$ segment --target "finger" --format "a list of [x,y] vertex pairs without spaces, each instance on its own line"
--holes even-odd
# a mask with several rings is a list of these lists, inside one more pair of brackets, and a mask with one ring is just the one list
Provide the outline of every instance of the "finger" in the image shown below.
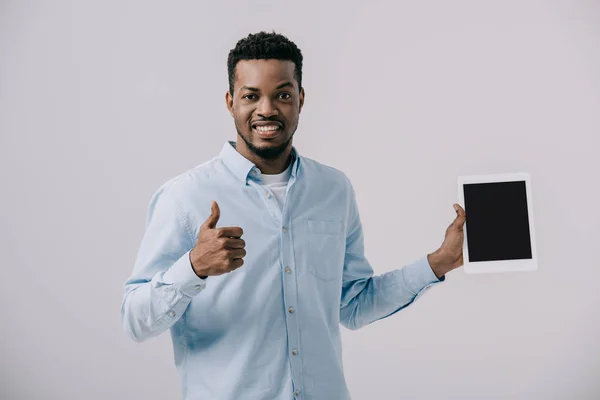
[[458,215],[462,215],[466,214],[464,209],[457,203],[456,202],[453,206]]
[[244,260],[242,258],[239,258],[232,260],[231,263],[230,263],[234,270],[235,269],[239,268],[244,264]]
[[217,237],[219,237],[240,238],[243,234],[243,229],[240,227],[222,227],[217,230]]
[[451,224],[458,228],[462,228],[462,226],[464,223],[466,219],[466,214],[464,210],[460,205],[456,204],[454,204],[454,208],[457,214],[456,218],[455,219]]
[[231,259],[243,258],[247,254],[245,249],[233,249],[228,251],[228,257]]
[[230,249],[237,249],[244,248],[245,246],[245,242],[243,239],[233,238],[229,238],[231,239],[227,239],[225,244],[225,248]]
[[201,228],[208,229],[215,229],[218,221],[220,217],[220,209],[216,201],[212,201],[211,206],[211,213],[205,222],[202,224]]

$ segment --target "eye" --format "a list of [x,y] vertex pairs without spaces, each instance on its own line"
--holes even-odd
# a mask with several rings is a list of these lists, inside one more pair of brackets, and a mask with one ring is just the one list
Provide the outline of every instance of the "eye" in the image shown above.
[[257,95],[251,93],[243,96],[242,95],[242,99],[248,98],[249,100],[253,100],[249,98],[252,96],[256,96]]
[[287,99],[291,98],[291,94],[287,92],[282,92],[281,94],[280,92],[280,96],[285,95],[283,96],[288,96],[283,99]]

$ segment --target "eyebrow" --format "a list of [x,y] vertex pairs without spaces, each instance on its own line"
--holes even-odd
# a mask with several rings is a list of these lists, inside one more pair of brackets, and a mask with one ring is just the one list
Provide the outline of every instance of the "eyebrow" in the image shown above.
[[[293,89],[293,84],[289,81],[287,81],[283,83],[276,87],[276,89],[280,89],[284,87],[292,87]],[[248,86],[244,86],[239,90],[247,90],[255,92],[259,92],[261,91],[257,88],[252,87]]]

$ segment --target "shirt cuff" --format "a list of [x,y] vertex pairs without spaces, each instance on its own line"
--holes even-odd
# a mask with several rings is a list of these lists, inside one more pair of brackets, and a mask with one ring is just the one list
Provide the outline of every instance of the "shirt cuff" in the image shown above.
[[175,262],[171,267],[171,268],[164,273],[163,278],[164,283],[171,284],[182,293],[190,297],[195,296],[206,287],[206,281],[200,278],[194,271],[189,258],[189,250]]
[[445,275],[438,279],[434,273],[428,260],[426,254],[425,256],[410,264],[404,268],[404,278],[407,285],[413,292],[417,294],[417,298],[426,289],[445,280]]

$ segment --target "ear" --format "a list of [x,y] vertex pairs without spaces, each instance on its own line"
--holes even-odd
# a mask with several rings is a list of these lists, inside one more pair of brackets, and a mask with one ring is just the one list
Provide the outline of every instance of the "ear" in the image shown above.
[[299,113],[300,113],[303,107],[304,103],[305,93],[304,88],[301,88],[300,92],[299,107]]
[[225,95],[226,105],[228,109],[230,114],[233,116],[233,97],[228,90]]

